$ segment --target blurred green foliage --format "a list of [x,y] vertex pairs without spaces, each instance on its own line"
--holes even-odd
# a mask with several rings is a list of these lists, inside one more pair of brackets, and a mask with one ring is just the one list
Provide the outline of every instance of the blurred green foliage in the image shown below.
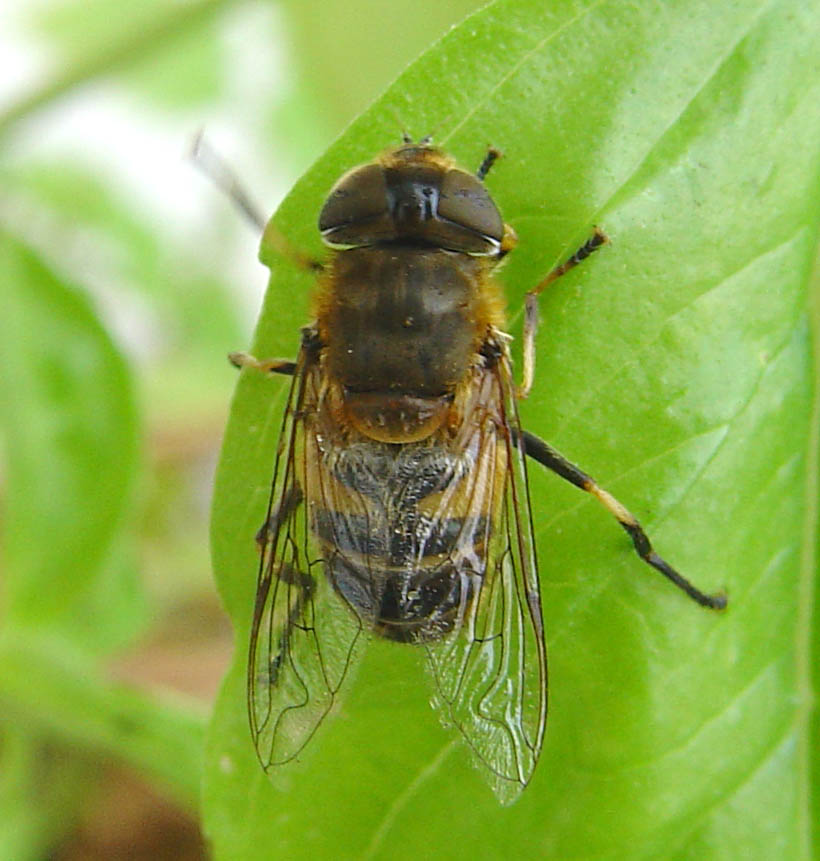
[[[415,136],[431,132],[468,167],[477,164],[489,142],[507,152],[491,176],[492,192],[523,241],[503,272],[516,336],[522,293],[600,222],[614,244],[544,299],[536,389],[523,410],[525,423],[591,470],[643,516],[661,549],[704,588],[727,586],[733,605],[723,618],[707,615],[643,572],[606,516],[546,475],[531,475],[551,660],[551,713],[544,758],[524,799],[503,811],[426,704],[426,681],[413,653],[375,643],[337,719],[328,723],[284,791],[266,780],[255,763],[244,712],[244,654],[255,576],[253,534],[262,519],[283,386],[246,376],[237,389],[219,471],[212,537],[217,583],[240,643],[213,717],[205,767],[204,824],[216,857],[593,857],[808,858],[814,824],[817,733],[809,698],[819,649],[811,614],[817,534],[817,296],[808,289],[818,237],[818,4],[741,0],[735,4],[502,0],[451,32],[365,111],[399,71],[478,2],[270,2],[70,1],[19,7],[21,26],[52,58],[52,69],[0,110],[0,432],[3,446],[0,653],[0,858],[44,858],[72,830],[111,762],[126,763],[183,806],[195,808],[203,765],[207,694],[181,682],[172,692],[153,663],[181,654],[184,682],[196,675],[202,642],[230,643],[209,574],[207,519],[211,471],[235,377],[223,355],[250,340],[236,254],[253,257],[255,238],[214,192],[191,213],[157,152],[182,176],[186,141],[203,124],[231,130],[233,155],[266,208],[357,114],[362,113],[285,200],[278,223],[295,244],[318,252],[313,218],[333,178],[397,140],[399,123]],[[274,276],[253,347],[263,354],[291,355],[307,315],[311,281],[263,249]],[[133,160],[111,166],[104,141]],[[59,146],[70,126],[88,146]],[[110,114],[129,121],[108,139]]]

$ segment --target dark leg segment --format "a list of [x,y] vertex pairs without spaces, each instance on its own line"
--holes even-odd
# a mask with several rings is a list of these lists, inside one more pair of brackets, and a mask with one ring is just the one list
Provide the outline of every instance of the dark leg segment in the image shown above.
[[502,155],[501,151],[493,147],[490,147],[476,173],[477,178],[482,181],[484,180],[493,165]]
[[537,295],[548,285],[572,269],[588,257],[596,250],[609,241],[607,236],[599,228],[595,227],[592,236],[569,258],[563,263],[555,267],[530,293]]
[[299,621],[308,602],[313,596],[315,589],[315,582],[312,576],[301,571],[290,565],[283,565],[278,573],[277,578],[282,586],[298,589],[296,599],[291,601],[291,607],[288,622],[283,631],[283,639],[289,636],[290,629],[295,626],[305,631],[310,629]]
[[[283,565],[278,573],[276,588],[295,589],[295,597],[288,596],[288,617],[279,637],[275,650],[271,650],[268,664],[261,678],[249,676],[249,690],[258,686],[266,688],[276,684],[282,664],[290,651],[290,641],[293,629],[297,628],[306,632],[312,630],[301,622],[305,609],[315,590],[315,582],[311,576],[300,571],[289,565]],[[269,573],[267,579],[258,591],[254,619],[254,629],[248,666],[249,674],[253,672],[256,649],[256,638],[271,584]],[[252,718],[252,727],[256,734],[259,730]]]
[[601,487],[588,475],[561,455],[544,441],[525,430],[522,434],[524,449],[526,454],[577,487],[591,494],[612,513],[632,539],[636,551],[643,560],[662,574],[699,604],[710,609],[724,609],[727,604],[727,597],[722,593],[710,595],[699,590],[671,566],[653,550],[650,540],[637,520],[619,501]]
[[268,517],[256,533],[255,540],[259,550],[263,551],[283,522],[287,521],[301,503],[303,499],[303,494],[300,487],[295,484],[287,491],[285,496]]

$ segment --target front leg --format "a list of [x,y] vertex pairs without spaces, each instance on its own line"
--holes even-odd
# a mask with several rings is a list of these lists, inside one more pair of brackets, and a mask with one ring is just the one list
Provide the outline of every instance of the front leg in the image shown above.
[[523,334],[523,380],[517,391],[517,398],[522,399],[527,397],[533,384],[535,363],[535,337],[538,325],[538,297],[547,286],[571,270],[603,245],[609,242],[607,235],[596,227],[592,236],[566,261],[553,269],[546,277],[527,293],[525,299],[525,314]]

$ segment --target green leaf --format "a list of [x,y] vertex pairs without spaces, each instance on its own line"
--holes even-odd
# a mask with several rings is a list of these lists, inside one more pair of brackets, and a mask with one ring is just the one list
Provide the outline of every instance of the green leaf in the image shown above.
[[0,240],[0,267],[4,273],[0,352],[4,370],[0,392],[8,494],[4,524],[6,624],[35,625],[65,632],[71,640],[99,652],[126,641],[142,617],[142,603],[125,536],[133,503],[133,485],[138,461],[136,415],[127,367],[80,292],[64,283],[26,246],[5,233]]
[[[507,154],[487,179],[495,200],[522,240],[502,274],[510,306],[510,330],[520,339],[521,296],[600,224],[613,241],[542,296],[535,390],[521,410],[523,422],[593,474],[641,518],[660,551],[704,590],[727,589],[731,605],[723,615],[702,610],[639,562],[621,531],[595,503],[534,466],[530,472],[550,660],[550,715],[544,752],[532,783],[513,807],[501,809],[460,743],[436,723],[418,656],[412,649],[374,642],[337,715],[322,727],[298,766],[271,785],[255,762],[244,710],[244,663],[256,568],[253,534],[262,522],[285,383],[244,374],[237,388],[217,479],[212,538],[216,575],[240,645],[212,721],[204,797],[206,820],[216,857],[444,857],[807,858],[814,819],[809,790],[814,765],[810,654],[818,649],[810,615],[816,539],[817,369],[812,366],[809,274],[817,249],[820,136],[817,2],[555,2],[506,0],[475,14],[413,65],[301,180],[279,211],[276,224],[295,245],[319,254],[315,217],[331,184],[345,169],[398,142],[393,110],[415,137],[430,132],[466,166],[477,166],[490,142]],[[294,355],[308,310],[311,279],[263,246],[273,277],[253,347],[257,355]]]
[[[10,819],[2,839],[22,848],[39,824],[58,830],[69,812],[92,755],[114,755],[159,778],[190,806],[195,802],[199,780],[203,721],[201,713],[106,682],[96,661],[131,639],[144,617],[144,595],[132,560],[131,523],[138,456],[135,404],[127,366],[80,291],[61,280],[30,248],[5,231],[0,237],[0,270],[4,272],[0,332],[0,360],[4,369],[0,391],[6,486],[3,528],[3,626],[0,641],[0,716],[6,733],[28,732],[17,748],[46,761],[58,751],[66,768],[49,770],[51,781],[43,788],[8,786]],[[25,762],[17,771],[25,776]]]

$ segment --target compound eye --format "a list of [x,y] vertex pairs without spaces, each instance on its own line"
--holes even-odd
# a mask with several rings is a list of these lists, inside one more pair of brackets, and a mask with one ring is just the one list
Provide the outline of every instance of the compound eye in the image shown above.
[[482,182],[472,175],[462,170],[453,169],[446,172],[441,184],[438,211],[439,217],[462,227],[491,241],[487,245],[498,246],[504,235],[504,225],[501,215]]
[[380,165],[368,164],[354,169],[342,177],[332,189],[320,213],[319,226],[323,239],[331,245],[346,246],[363,245],[391,237],[394,231],[392,219],[388,210],[388,195],[384,172]]

